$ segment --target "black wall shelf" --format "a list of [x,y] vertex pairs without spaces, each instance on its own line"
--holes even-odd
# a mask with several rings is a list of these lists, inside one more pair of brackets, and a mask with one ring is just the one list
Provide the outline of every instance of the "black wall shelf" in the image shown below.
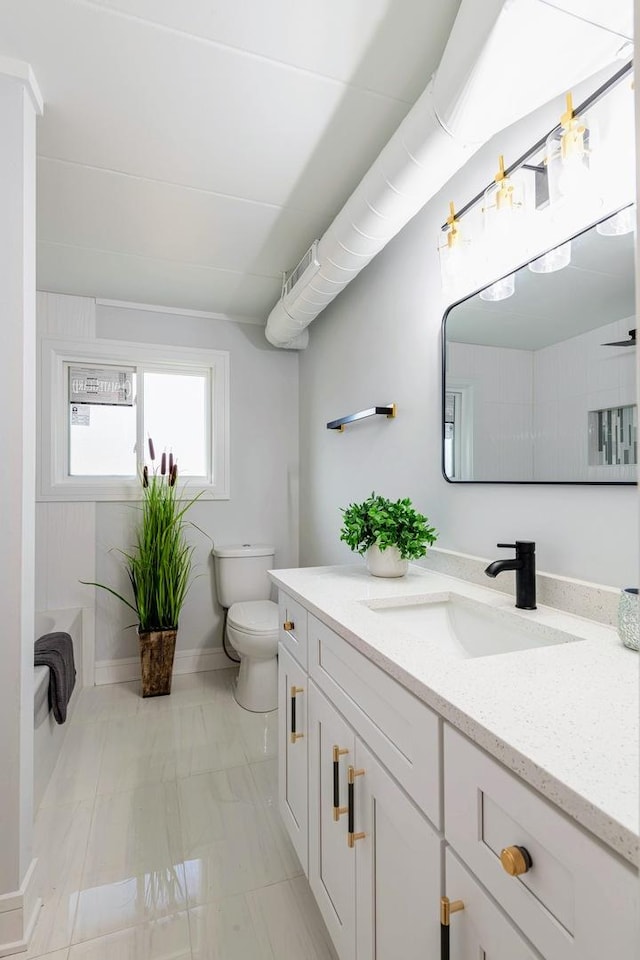
[[343,432],[346,425],[375,415],[383,415],[390,419],[395,418],[397,413],[397,405],[394,403],[382,406],[377,406],[331,421],[327,423],[327,429]]

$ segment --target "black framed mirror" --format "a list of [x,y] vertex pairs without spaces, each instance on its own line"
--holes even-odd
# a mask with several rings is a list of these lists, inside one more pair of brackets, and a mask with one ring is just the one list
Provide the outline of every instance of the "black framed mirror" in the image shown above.
[[504,483],[631,484],[636,482],[638,451],[637,447],[635,263],[634,204],[602,220],[509,275],[448,307],[443,319],[442,460],[444,477],[451,483]]

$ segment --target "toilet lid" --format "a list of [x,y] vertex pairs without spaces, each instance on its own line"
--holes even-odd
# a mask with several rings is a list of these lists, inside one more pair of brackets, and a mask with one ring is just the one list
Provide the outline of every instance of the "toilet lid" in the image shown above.
[[244,601],[233,604],[230,608],[228,614],[228,625],[249,634],[255,634],[278,633],[279,627],[278,605],[271,601]]

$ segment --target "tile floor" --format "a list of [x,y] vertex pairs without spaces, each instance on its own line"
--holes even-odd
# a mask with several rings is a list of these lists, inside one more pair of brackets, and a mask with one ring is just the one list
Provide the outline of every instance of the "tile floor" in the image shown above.
[[53,960],[335,960],[333,949],[277,810],[277,714],[253,715],[239,708],[231,695],[235,669],[175,677],[171,697],[141,700],[138,682],[84,689],[70,723],[63,749],[37,816],[35,835],[40,887],[44,901],[30,951],[20,957]]

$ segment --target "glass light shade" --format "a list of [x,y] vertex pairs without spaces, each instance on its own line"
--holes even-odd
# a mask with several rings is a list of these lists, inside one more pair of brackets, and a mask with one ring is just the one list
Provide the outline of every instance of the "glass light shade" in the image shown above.
[[524,178],[518,171],[510,176],[506,176],[490,185],[484,192],[483,217],[485,230],[488,238],[492,240],[501,240],[508,239],[514,229],[521,219],[526,210],[526,195]]
[[461,282],[468,273],[469,250],[471,239],[467,226],[462,227],[456,220],[454,225],[450,225],[446,231],[441,232],[438,243],[438,247],[442,284],[445,289],[451,289]]
[[493,302],[506,299],[513,295],[515,291],[515,274],[510,274],[480,291],[479,295],[481,300]]
[[557,203],[566,200],[580,200],[592,193],[595,188],[595,179],[593,173],[593,154],[597,138],[594,124],[585,117],[574,117],[565,122],[555,131],[550,134],[546,142],[546,156],[549,184],[549,192],[551,203]]
[[634,231],[636,223],[636,210],[635,203],[596,225],[596,229],[599,234],[603,236],[618,236],[625,235]]
[[568,266],[571,261],[571,240],[550,251],[544,255],[529,262],[529,270],[534,273],[551,273],[562,269]]

